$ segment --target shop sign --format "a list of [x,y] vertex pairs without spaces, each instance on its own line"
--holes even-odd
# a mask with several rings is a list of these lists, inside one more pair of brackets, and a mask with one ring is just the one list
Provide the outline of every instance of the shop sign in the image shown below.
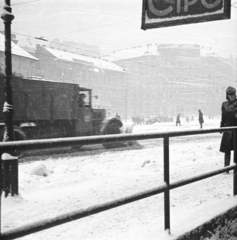
[[180,25],[219,20],[230,19],[230,0],[143,0],[142,21],[142,29],[145,30],[147,29],[164,27]]

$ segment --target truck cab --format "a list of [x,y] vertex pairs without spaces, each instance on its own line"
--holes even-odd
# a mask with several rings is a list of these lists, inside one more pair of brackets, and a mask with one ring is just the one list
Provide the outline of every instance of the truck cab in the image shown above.
[[77,103],[78,108],[76,112],[77,112],[76,119],[77,119],[77,123],[76,127],[78,135],[96,135],[100,134],[100,130],[102,125],[102,123],[105,118],[106,113],[104,109],[93,109],[92,106],[92,90],[87,88],[81,87],[79,87]]

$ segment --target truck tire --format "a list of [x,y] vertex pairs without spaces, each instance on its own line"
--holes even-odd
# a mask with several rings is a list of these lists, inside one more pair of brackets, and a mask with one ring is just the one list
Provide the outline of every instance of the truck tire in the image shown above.
[[15,140],[16,141],[26,140],[27,139],[26,135],[22,129],[18,127],[14,126],[14,130]]
[[[105,122],[102,128],[102,131],[101,131],[103,135],[118,134],[122,133],[121,132],[120,128],[122,127],[122,122],[120,120],[116,119],[112,118],[114,119],[110,119]],[[103,143],[103,147],[107,149],[111,148],[115,148],[120,146],[120,143],[116,142],[108,143],[110,142],[108,142]]]
[[[26,134],[21,130],[22,129],[16,126],[14,126],[14,131],[15,141],[27,140],[26,139],[28,138],[26,138]],[[2,142],[3,140],[3,138],[4,130],[2,130],[0,135],[1,139]]]
[[[27,140],[26,139],[26,134],[21,130],[22,129],[16,126],[14,126],[14,133],[15,141]],[[16,156],[21,156],[22,154],[22,153],[16,150],[13,152],[11,152],[11,155]],[[0,141],[4,141],[3,140],[4,129],[0,134],[1,139],[0,140]]]

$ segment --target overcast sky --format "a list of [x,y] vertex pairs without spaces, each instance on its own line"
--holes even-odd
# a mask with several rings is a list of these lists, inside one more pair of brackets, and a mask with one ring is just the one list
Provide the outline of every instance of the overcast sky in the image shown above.
[[[224,56],[228,56],[232,54],[237,58],[237,47],[236,42],[237,36],[236,32],[237,26],[237,0],[232,1],[231,13],[232,12],[231,20],[227,20],[204,23],[192,24],[188,25],[154,29],[145,31],[141,30],[142,0],[11,0],[12,10],[15,18],[12,23],[12,32],[23,34],[17,38],[38,37],[43,37],[50,41],[57,37],[61,40],[71,40],[82,43],[99,46],[102,54],[110,54],[115,50],[143,45],[150,43],[196,43],[208,48],[211,47],[216,52]],[[2,20],[0,24],[0,30],[5,29]],[[0,0],[1,9],[4,3],[4,0]]]

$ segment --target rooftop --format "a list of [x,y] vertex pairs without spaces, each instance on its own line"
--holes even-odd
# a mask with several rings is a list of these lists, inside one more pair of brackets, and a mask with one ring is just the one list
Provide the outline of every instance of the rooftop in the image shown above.
[[67,52],[51,48],[45,47],[44,48],[58,59],[72,62],[79,63],[85,63],[85,62],[96,67],[109,70],[118,71],[124,71],[124,69],[115,64],[108,61],[102,60],[97,58],[93,58],[88,56],[80,55],[69,52]]
[[109,61],[117,61],[126,59],[130,59],[140,57],[146,55],[159,55],[158,51],[157,50],[157,45],[151,44],[150,45],[140,46],[135,47],[127,49],[118,50],[114,52],[111,56],[105,57],[102,59]]
[[[33,56],[23,49],[17,45],[13,42],[11,42],[11,50],[13,55],[21,56],[22,57],[29,58],[33,60],[37,60],[39,59]],[[4,46],[5,39],[4,35],[0,33],[0,51],[4,52],[5,50],[5,44]]]

